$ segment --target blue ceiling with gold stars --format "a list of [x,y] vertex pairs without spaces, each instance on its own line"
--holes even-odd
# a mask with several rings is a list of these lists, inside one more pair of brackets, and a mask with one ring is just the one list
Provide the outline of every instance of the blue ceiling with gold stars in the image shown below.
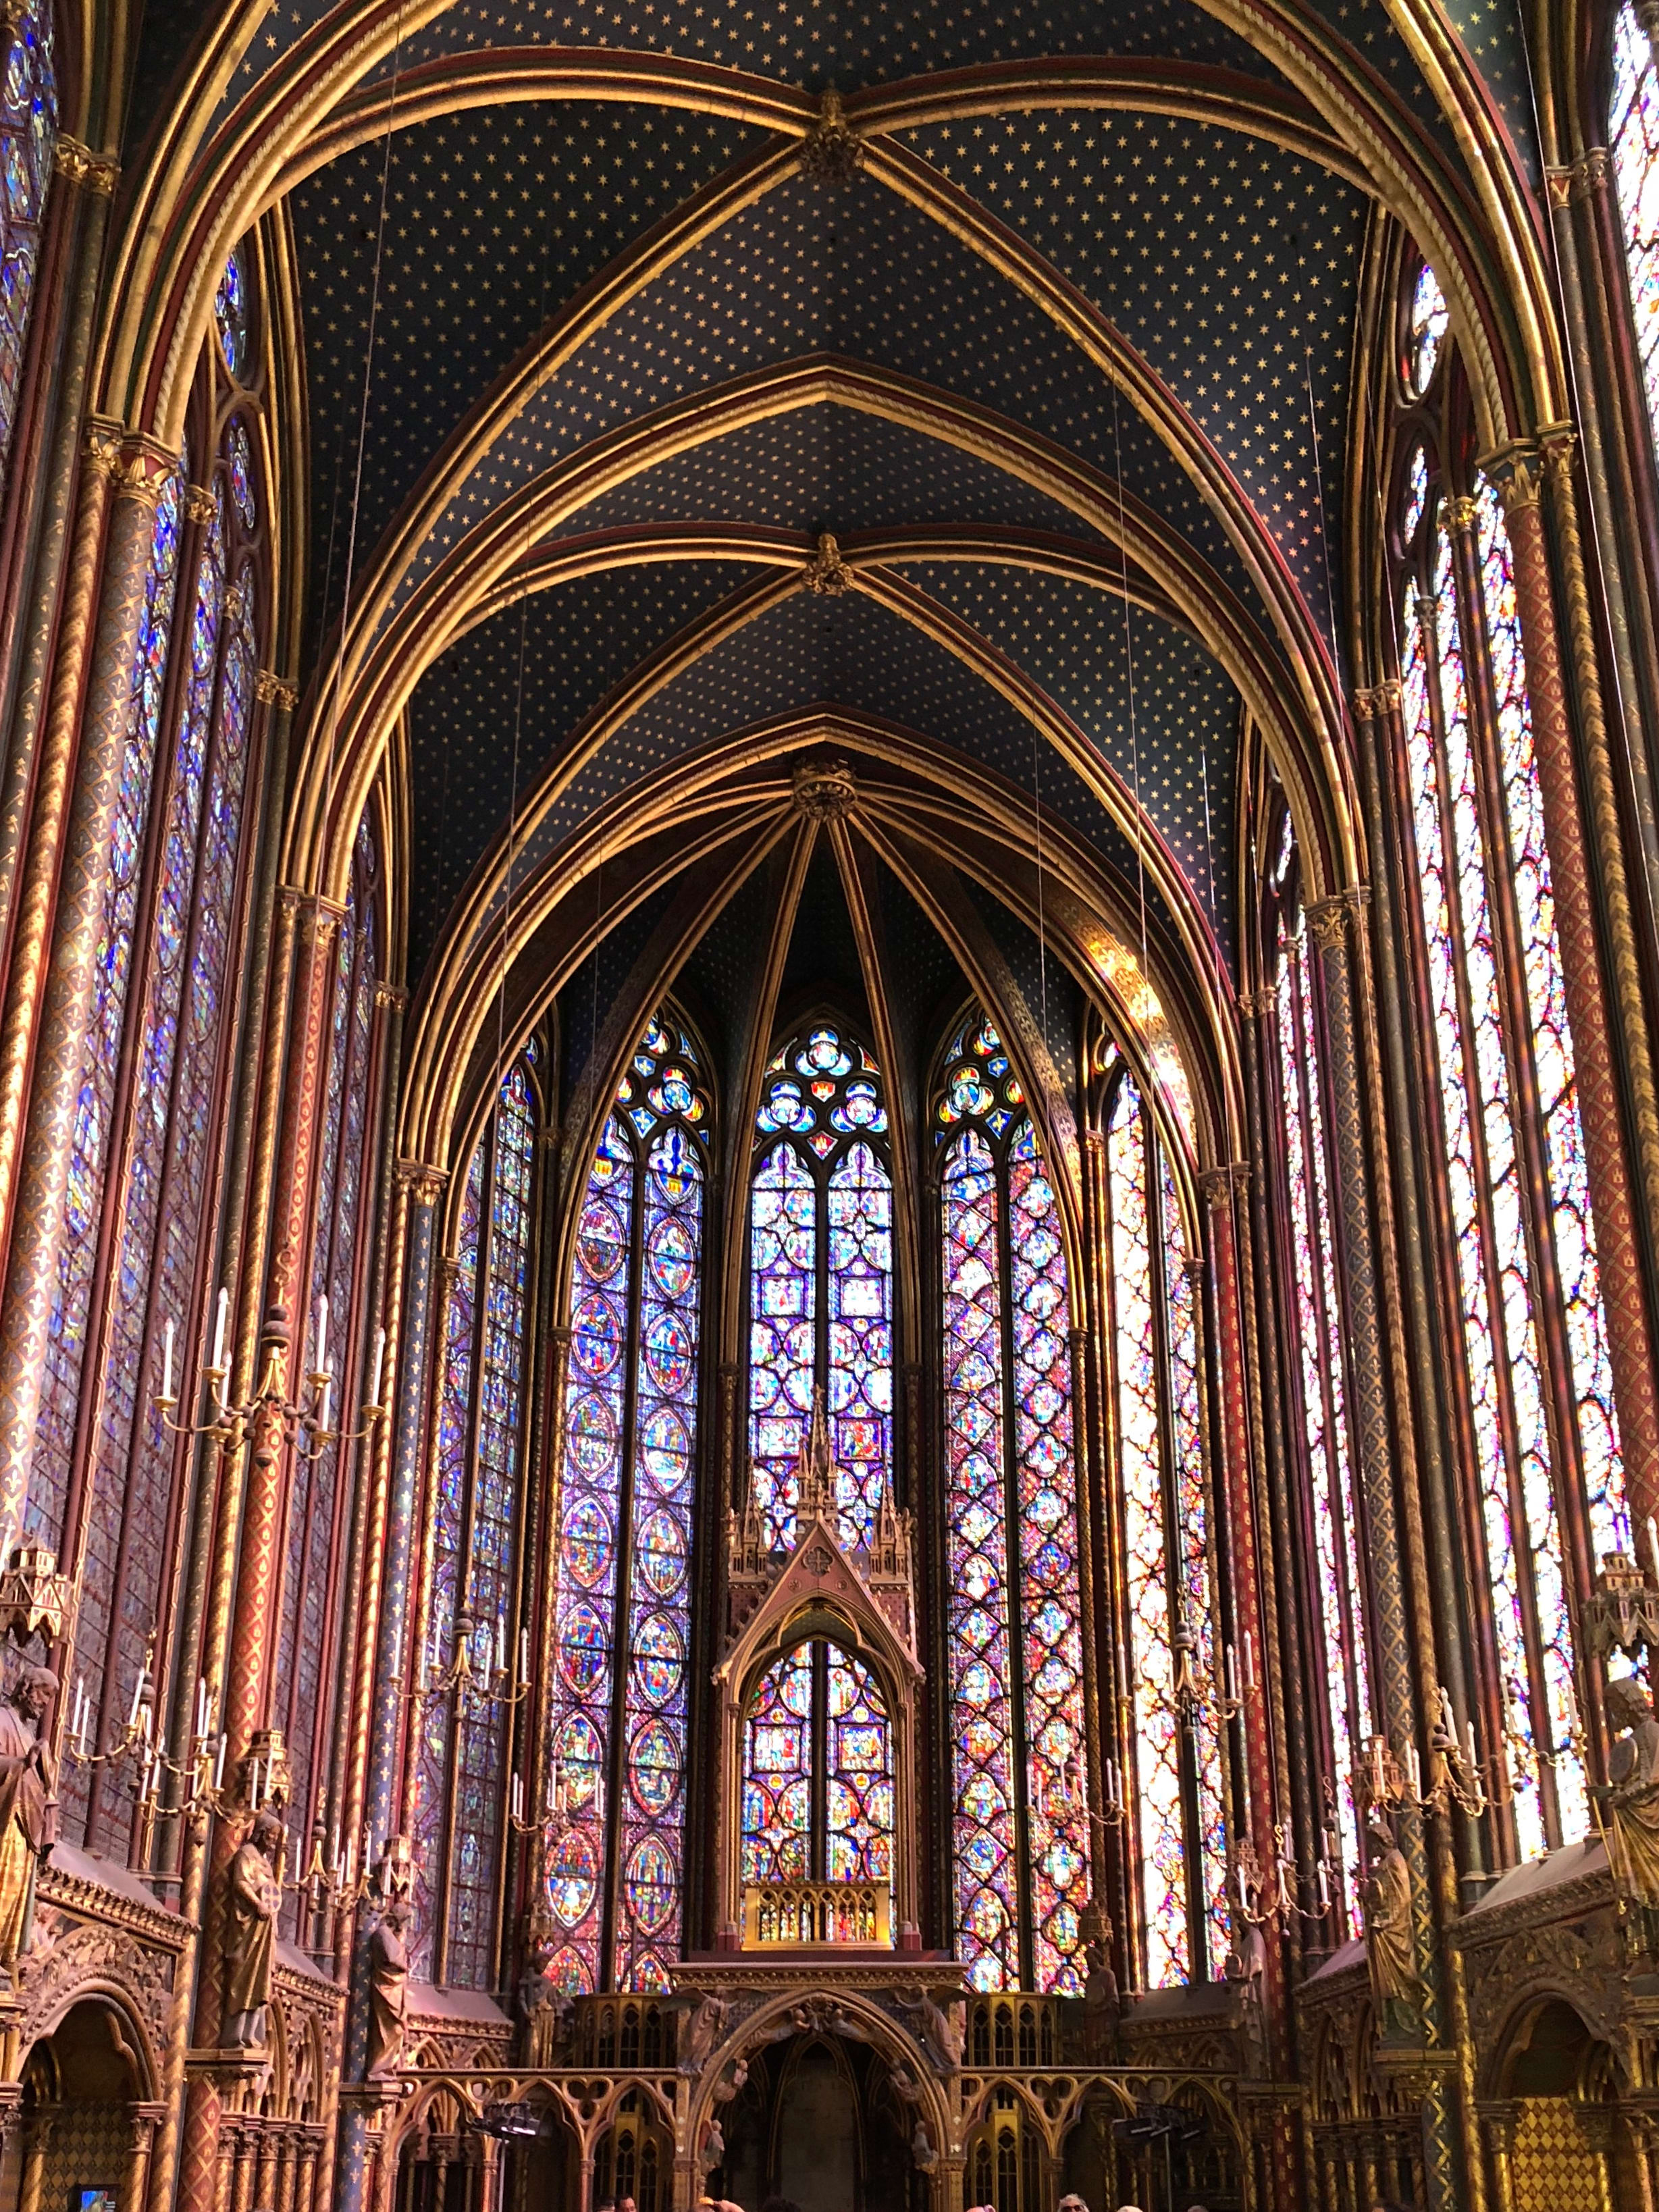
[[[316,688],[339,609],[374,585],[418,652],[426,605],[453,613],[479,532],[509,501],[547,492],[546,550],[575,556],[605,532],[605,565],[514,604],[463,635],[415,684],[405,720],[413,830],[409,973],[417,985],[470,884],[498,884],[510,823],[514,884],[527,885],[591,819],[644,780],[770,718],[824,708],[896,726],[918,744],[944,793],[971,767],[1092,852],[1103,874],[1137,896],[1152,850],[1187,911],[1151,894],[1151,927],[1169,945],[1205,922],[1231,973],[1243,705],[1202,635],[1249,636],[1288,685],[1298,655],[1327,653],[1340,684],[1342,507],[1354,323],[1370,201],[1306,150],[1325,118],[1303,104],[1304,151],[1264,136],[1263,99],[1295,119],[1302,97],[1270,58],[1193,0],[456,0],[399,35],[370,72],[396,126],[306,174],[289,195],[301,294],[311,477],[301,683]],[[706,650],[593,745],[594,718],[651,660],[778,575],[731,555],[730,532],[748,531],[801,561],[824,531],[983,650],[995,682],[866,591],[791,595]],[[1381,0],[1303,0],[1297,30],[1378,93],[1390,126],[1469,190],[1465,156]],[[797,139],[706,112],[715,82],[789,104],[837,92],[851,121],[899,83],[936,104],[856,160],[796,161]],[[330,39],[346,51],[372,0],[274,0],[231,72],[212,127],[233,131]],[[964,988],[954,957],[910,893],[866,848],[878,919],[912,1046]],[[737,1009],[777,890],[771,863],[737,893],[688,963],[684,986],[722,1056],[740,1054]],[[1537,161],[1517,0],[1447,0],[1447,14],[1527,174]],[[788,994],[861,989],[849,924],[826,848],[814,861],[785,964]],[[136,70],[130,137],[141,143],[223,13],[209,0],[149,9]],[[1071,978],[983,884],[971,893],[1068,1071],[1079,1008]],[[1171,64],[1206,93],[1204,121],[1135,105],[1066,106],[1080,64]],[[1165,543],[1197,611],[1178,619],[1149,571],[1153,611],[1112,589],[1117,502]],[[604,1014],[672,894],[665,884],[564,992]],[[860,384],[750,404],[754,387],[832,367]],[[605,313],[528,380],[515,373],[603,295]],[[565,56],[585,72],[577,100],[545,97]],[[720,192],[769,164],[768,182],[710,212]],[[483,70],[500,72],[500,104],[467,105]],[[630,562],[629,532],[677,540]],[[1023,686],[1058,741],[1011,701]],[[649,64],[657,88],[618,74]]]

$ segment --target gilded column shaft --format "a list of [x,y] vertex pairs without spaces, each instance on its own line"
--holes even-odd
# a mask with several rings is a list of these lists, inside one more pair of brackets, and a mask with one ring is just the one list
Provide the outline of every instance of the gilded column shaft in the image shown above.
[[[104,505],[118,463],[103,431],[88,465],[88,502],[98,511],[77,526],[56,678],[37,789],[35,829],[21,893],[6,1012],[0,1031],[0,1223],[10,1227],[9,1261],[0,1322],[0,1543],[20,1522],[38,1417],[61,1218],[96,975],[95,958],[108,854],[127,729],[131,662],[148,567],[154,510],[167,459],[149,441],[137,441],[120,455],[95,633],[88,647]],[[85,676],[85,714],[66,830],[64,823]],[[28,1032],[44,968],[45,977],[30,1077]],[[17,1135],[27,1090],[27,1110],[20,1152]]]
[[40,736],[52,669],[58,599],[63,588],[80,466],[86,379],[114,169],[61,140],[56,163],[57,190],[75,193],[70,205],[78,211],[72,268],[65,273],[66,319],[50,431],[40,442],[47,447],[36,535],[30,562],[18,570],[20,594],[27,591],[23,629],[18,642],[4,778],[0,787],[0,949],[8,944],[22,860]]
[[[1511,452],[1494,464],[1510,527],[1544,819],[1553,880],[1567,1009],[1630,1504],[1636,1522],[1659,1510],[1659,1414],[1650,1340],[1645,1285],[1624,1136],[1617,1071],[1595,927],[1597,907],[1606,899],[1613,975],[1629,1072],[1641,1178],[1650,1222],[1659,1227],[1659,1119],[1595,659],[1595,643],[1579,557],[1576,590],[1568,558],[1568,592],[1586,772],[1597,848],[1592,872],[1579,800],[1575,740],[1568,709],[1537,485],[1537,462],[1531,455]],[[1557,440],[1550,464],[1559,520],[1571,494],[1562,441]]]

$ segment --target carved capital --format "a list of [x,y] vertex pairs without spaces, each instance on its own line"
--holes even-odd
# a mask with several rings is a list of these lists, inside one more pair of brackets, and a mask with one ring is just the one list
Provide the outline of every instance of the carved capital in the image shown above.
[[398,1183],[409,1191],[414,1204],[428,1206],[435,1203],[447,1180],[447,1171],[414,1159],[404,1158],[398,1161],[396,1171]]
[[118,163],[96,154],[78,141],[66,136],[58,139],[54,158],[55,171],[72,185],[86,190],[99,197],[108,198],[112,195],[120,174]]
[[223,607],[225,620],[233,623],[240,619],[245,610],[245,593],[240,582],[231,584],[225,594]]
[[1322,952],[1340,949],[1347,943],[1351,917],[1351,902],[1347,894],[1339,895],[1314,902],[1306,908],[1306,919],[1316,946]]
[[1475,500],[1468,495],[1462,495],[1448,500],[1443,503],[1443,511],[1449,528],[1456,534],[1466,538],[1473,538],[1479,510]]
[[1401,700],[1401,685],[1397,679],[1387,678],[1374,686],[1358,688],[1353,694],[1353,707],[1356,718],[1361,721],[1372,721],[1398,710]]
[[409,992],[405,987],[383,981],[377,981],[374,988],[374,1005],[378,1009],[387,1009],[402,1012],[409,1003]]
[[262,669],[256,673],[255,696],[260,703],[272,706],[283,712],[291,713],[297,702],[297,691],[295,686],[272,671]]
[[202,525],[211,521],[216,510],[216,501],[213,491],[209,488],[192,484],[186,487],[184,503],[185,520],[191,524]]
[[117,422],[94,416],[88,421],[83,437],[83,457],[88,476],[113,482],[119,472],[123,440],[122,426]]
[[839,596],[854,587],[854,572],[841,553],[834,533],[823,532],[818,536],[814,551],[805,568],[804,579],[805,588],[817,595]]
[[1242,1197],[1249,1192],[1251,1172],[1249,1164],[1237,1162],[1220,1165],[1200,1171],[1198,1180],[1206,1203],[1212,1210],[1220,1210],[1230,1203],[1235,1192]]
[[845,762],[835,759],[799,763],[795,769],[793,782],[793,800],[797,810],[810,820],[823,823],[843,819],[857,805],[858,792],[853,772]]
[[1563,421],[1541,426],[1537,437],[1552,496],[1557,496],[1570,485],[1578,447],[1578,434],[1572,422]]
[[1478,465],[1482,474],[1493,484],[1507,517],[1538,504],[1540,495],[1540,457],[1538,447],[1529,441],[1515,441],[1480,459]]
[[154,508],[164,482],[178,468],[178,457],[146,434],[138,434],[125,438],[120,453],[111,473],[117,497],[132,500],[147,507]]
[[1270,991],[1240,993],[1236,1002],[1241,1017],[1248,1020],[1259,1019],[1270,1011],[1273,1003],[1273,995]]

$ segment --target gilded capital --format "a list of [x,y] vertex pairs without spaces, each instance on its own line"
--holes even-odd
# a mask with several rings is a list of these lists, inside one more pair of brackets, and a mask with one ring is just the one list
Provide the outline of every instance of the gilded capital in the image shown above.
[[179,458],[147,434],[138,433],[126,437],[111,473],[117,496],[132,501],[152,509],[158,501],[162,483],[178,468]]
[[376,1009],[388,1009],[401,1012],[408,1006],[410,994],[405,987],[378,979],[374,987],[373,1001]]
[[216,508],[215,496],[211,489],[191,484],[186,487],[184,506],[185,520],[190,523],[198,525],[208,523],[212,520]]
[[1506,516],[1538,505],[1540,492],[1540,457],[1538,447],[1528,441],[1516,441],[1480,459],[1478,464],[1482,474],[1494,485]]
[[1273,1003],[1273,993],[1267,991],[1240,993],[1236,1002],[1241,1016],[1251,1021],[1259,1018],[1268,1012]]
[[1444,502],[1443,509],[1449,527],[1457,534],[1466,537],[1472,537],[1475,527],[1479,508],[1474,498],[1467,495],[1461,495]]
[[1236,1192],[1242,1196],[1248,1192],[1250,1178],[1249,1164],[1235,1161],[1200,1171],[1197,1180],[1207,1204],[1212,1210],[1219,1210],[1228,1206]]
[[414,1203],[425,1206],[434,1205],[447,1179],[447,1172],[418,1160],[405,1158],[398,1160],[396,1171],[398,1183],[409,1192]]
[[78,141],[65,136],[58,139],[54,158],[55,171],[72,185],[86,189],[99,198],[112,197],[120,173],[118,163],[96,154]]
[[283,712],[291,713],[297,702],[298,693],[295,686],[271,671],[261,669],[256,673],[255,696],[260,703],[274,706]]
[[122,425],[107,418],[92,417],[87,423],[83,441],[85,465],[89,477],[113,482],[119,473],[123,438]]
[[1306,909],[1306,918],[1316,945],[1322,951],[1337,949],[1346,944],[1350,921],[1350,898],[1346,893],[1313,902]]
[[1571,422],[1563,421],[1540,426],[1538,442],[1542,453],[1545,470],[1553,494],[1558,493],[1570,483],[1577,454],[1578,435],[1575,426]]
[[1401,702],[1401,686],[1398,679],[1388,678],[1375,685],[1356,689],[1352,696],[1355,715],[1359,721],[1372,721],[1397,711]]

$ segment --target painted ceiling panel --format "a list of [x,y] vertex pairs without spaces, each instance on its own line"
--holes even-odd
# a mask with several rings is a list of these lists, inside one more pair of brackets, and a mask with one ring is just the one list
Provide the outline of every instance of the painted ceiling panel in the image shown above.
[[1232,871],[1214,856],[1232,852],[1240,701],[1231,681],[1190,635],[1142,609],[1128,609],[1091,586],[1009,567],[942,563],[905,564],[902,573],[963,617],[1029,674],[1091,738],[1131,788],[1177,858],[1231,959],[1235,937]]
[[827,840],[821,835],[809,865],[785,963],[778,1000],[781,1019],[791,1022],[807,1001],[822,993],[830,993],[855,1019],[860,1030],[872,1044],[864,975],[841,878]]
[[1313,13],[1322,17],[1394,94],[1439,149],[1456,161],[1458,154],[1455,134],[1445,121],[1409,49],[1390,18],[1384,0],[1307,0]]
[[1076,538],[1087,530],[1074,514],[994,465],[915,430],[840,404],[820,404],[746,427],[720,441],[677,454],[578,510],[564,526],[574,532],[647,523],[730,523],[839,532],[951,524],[1043,530]]
[[1057,1073],[1075,1112],[1078,1109],[1078,1047],[1081,1026],[1082,1002],[1073,975],[1041,937],[1018,917],[984,884],[965,877],[968,893],[1006,962],[1032,1017],[1047,1042]]
[[911,1039],[919,1082],[925,1086],[931,1079],[933,1055],[943,1042],[945,1025],[952,1019],[969,989],[955,957],[898,878],[879,860],[872,862],[885,951],[889,998],[901,1033]]
[[687,562],[627,568],[584,578],[519,602],[467,634],[428,672],[415,692],[410,712],[414,825],[410,974],[419,975],[452,902],[490,842],[504,831],[514,783],[522,799],[562,741],[637,661],[754,574],[740,564]]
[[927,382],[1004,413],[1109,475],[1120,453],[1126,483],[1208,558],[1243,597],[1251,588],[1218,524],[1174,460],[1126,404],[1114,406],[1114,388],[1045,318],[927,217],[867,179],[830,190],[798,176],[734,220],[649,288],[538,392],[459,490],[416,562],[417,576],[507,495],[582,443],[686,393],[814,351],[831,350]]
[[1446,11],[1460,35],[1522,159],[1526,173],[1535,183],[1540,171],[1532,82],[1518,9],[1513,0],[1446,0]]
[[1188,0],[1039,0],[1012,6],[1007,0],[896,0],[874,7],[861,0],[657,0],[657,4],[620,9],[612,0],[476,1],[450,8],[405,43],[404,65],[485,47],[536,43],[632,47],[769,76],[817,91],[832,85],[845,94],[866,84],[1005,59],[1085,53],[1156,54],[1172,51],[1252,74],[1272,73],[1255,50]]
[[[1211,438],[1276,539],[1310,606],[1329,631],[1321,486],[1332,541],[1339,544],[1349,343],[1367,201],[1314,163],[1239,133],[1154,116],[1085,116],[1053,112],[937,126],[907,135],[914,149],[1007,223],[1084,292],[1148,361]],[[1311,412],[1318,424],[1321,465],[1316,471]]]
[[[860,593],[825,599],[800,592],[762,616],[708,653],[635,714],[604,751],[580,771],[521,849],[526,876],[597,810],[635,780],[703,743],[771,716],[826,703],[859,709],[899,722],[994,769],[1028,790],[1037,739],[1030,723],[954,656]],[[1044,801],[1130,880],[1133,850],[1101,803],[1075,774],[1050,754],[1042,768]]]
[[738,1034],[740,1015],[757,984],[757,948],[766,942],[778,910],[779,879],[772,864],[763,862],[738,888],[693,950],[684,969],[689,1001],[705,1025],[723,1096],[727,1097],[740,1078],[741,1036]]
[[[313,599],[337,608],[360,436],[364,466],[356,543],[361,563],[438,446],[541,325],[631,240],[764,135],[714,120],[632,105],[507,105],[415,126],[385,142],[365,146],[311,178],[291,196],[304,292],[318,566]],[[376,318],[367,430],[362,388],[372,306]],[[384,175],[387,217],[377,299],[374,272]]]
[[608,1015],[626,986],[634,966],[672,904],[678,887],[672,879],[657,889],[609,930],[597,950],[576,969],[558,997],[562,1097],[571,1098],[583,1074],[596,1031],[603,1030]]

